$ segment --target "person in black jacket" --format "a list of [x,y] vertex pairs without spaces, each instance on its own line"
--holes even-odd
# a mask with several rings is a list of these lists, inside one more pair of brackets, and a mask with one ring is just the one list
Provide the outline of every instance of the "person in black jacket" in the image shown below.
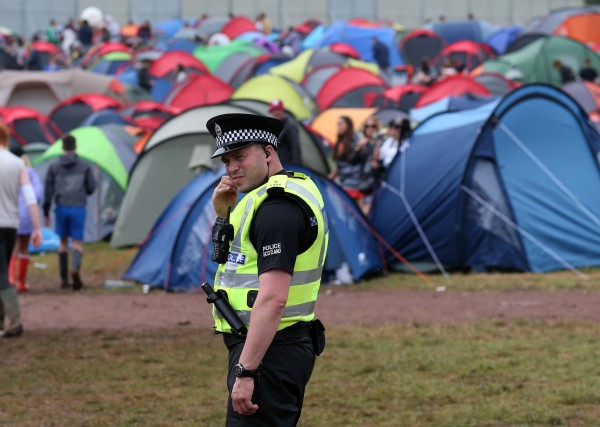
[[586,57],[584,61],[584,67],[580,69],[579,73],[579,77],[584,81],[595,83],[598,78],[598,72],[593,66],[590,58]]
[[269,111],[272,117],[282,121],[284,124],[283,130],[279,136],[280,146],[278,151],[280,160],[283,164],[291,164],[302,165],[302,160],[301,149],[299,137],[299,131],[297,126],[293,119],[286,113],[283,102],[279,99],[274,99],[269,106]]
[[552,67],[560,73],[561,83],[563,85],[570,82],[575,81],[575,75],[572,69],[564,64],[559,60],[555,59],[552,64]]
[[388,47],[375,36],[372,36],[372,51],[375,61],[379,67],[383,76],[388,80],[390,79],[390,65],[389,52]]
[[144,59],[139,66],[137,73],[138,84],[141,88],[150,93],[153,87],[154,83],[150,74],[149,69],[152,62],[148,59]]
[[56,203],[55,214],[55,221],[56,231],[60,238],[59,257],[59,268],[61,280],[61,288],[69,288],[68,273],[68,240],[72,238],[73,260],[71,274],[73,290],[80,290],[83,286],[80,275],[80,271],[83,255],[83,240],[86,216],[86,208],[87,196],[92,194],[96,188],[96,182],[90,164],[76,155],[76,141],[73,136],[68,135],[63,138],[62,143],[64,154],[49,167],[45,182],[45,194],[43,207],[46,227],[50,224],[49,216],[52,200]]

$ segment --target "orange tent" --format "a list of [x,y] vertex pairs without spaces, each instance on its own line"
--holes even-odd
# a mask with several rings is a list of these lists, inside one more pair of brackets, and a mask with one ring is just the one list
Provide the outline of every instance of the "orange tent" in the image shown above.
[[595,14],[585,14],[572,16],[564,20],[560,26],[554,31],[555,35],[558,35],[571,38],[579,41],[583,43],[600,43],[600,14],[593,13]]
[[332,145],[337,141],[337,121],[340,116],[347,116],[351,118],[353,122],[355,131],[356,130],[360,129],[365,121],[378,110],[375,108],[330,108],[320,112],[311,123],[311,128],[315,130],[328,141]]

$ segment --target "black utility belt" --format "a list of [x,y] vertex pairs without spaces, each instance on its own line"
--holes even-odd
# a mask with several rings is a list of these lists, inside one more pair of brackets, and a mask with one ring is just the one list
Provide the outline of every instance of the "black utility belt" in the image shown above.
[[[315,353],[318,356],[324,350],[325,344],[325,329],[320,320],[316,319],[310,322],[298,322],[284,329],[277,331],[274,336],[273,342],[281,341],[285,341],[286,339],[311,338],[314,347]],[[244,342],[245,339],[229,333],[223,333],[224,342],[228,349],[230,349],[235,345]]]

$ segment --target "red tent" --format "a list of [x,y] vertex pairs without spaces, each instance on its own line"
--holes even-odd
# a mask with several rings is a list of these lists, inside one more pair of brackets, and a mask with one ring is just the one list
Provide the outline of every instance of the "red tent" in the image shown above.
[[488,96],[492,94],[485,86],[469,77],[461,75],[456,75],[439,80],[424,92],[414,107],[418,108],[436,101],[451,95],[461,95],[467,93],[483,96]]
[[342,68],[326,80],[319,91],[316,97],[316,103],[320,110],[332,107],[363,107],[369,104],[365,96],[369,97],[383,93],[387,88],[385,81],[378,75],[372,73],[364,69],[348,67],[349,68]]
[[11,133],[9,144],[12,146],[24,145],[34,142],[41,142],[51,144],[57,139],[60,132],[46,116],[33,109],[26,107],[8,107],[0,109],[0,120],[10,129]]
[[221,29],[221,33],[226,35],[232,40],[244,33],[250,31],[256,31],[256,24],[252,20],[247,17],[243,16],[237,16],[228,21]]
[[339,43],[334,43],[329,46],[330,50],[345,56],[356,59],[361,59],[360,53],[356,49],[350,45],[345,43],[337,42]]
[[364,18],[353,18],[348,21],[348,24],[353,26],[369,28],[380,28],[380,24],[377,23]]
[[305,35],[309,34],[315,28],[322,24],[322,22],[316,18],[312,18],[305,21],[299,25],[294,28],[294,30]]
[[185,69],[190,68],[195,69],[207,74],[210,74],[210,72],[204,63],[188,52],[180,51],[170,51],[163,54],[152,63],[149,70],[151,75],[158,78],[163,78],[177,69],[178,64],[181,64]]
[[463,40],[451,44],[445,47],[434,60],[433,63],[439,70],[446,59],[450,59],[454,63],[461,64],[469,71],[475,68],[484,62],[484,61],[495,57],[494,51],[487,45],[467,40]]
[[164,100],[164,104],[172,107],[176,107],[182,110],[197,106],[219,103],[229,99],[234,90],[231,87],[219,79],[211,75],[195,74],[191,74],[183,80],[172,87]]
[[139,126],[147,130],[154,130],[170,117],[177,114],[181,111],[179,108],[164,105],[155,101],[143,100],[129,104],[121,109],[120,112],[123,116],[133,119]]
[[94,93],[85,93],[72,96],[58,103],[51,111],[48,116],[52,121],[60,130],[61,134],[69,131],[77,127],[90,115],[95,112],[108,109],[113,110],[119,109],[122,105],[113,98],[105,95]]
[[401,110],[407,112],[413,107],[414,107],[423,93],[427,91],[428,87],[418,84],[405,84],[392,87],[388,89],[381,95],[378,105],[384,108],[392,108]]
[[44,52],[48,53],[52,55],[60,54],[62,52],[61,51],[57,46],[52,43],[43,41],[36,41],[31,44],[31,46],[30,50],[33,51]]
[[116,42],[107,42],[100,45],[97,50],[97,55],[100,56],[113,52],[122,52],[133,53],[132,49],[126,45],[122,43]]

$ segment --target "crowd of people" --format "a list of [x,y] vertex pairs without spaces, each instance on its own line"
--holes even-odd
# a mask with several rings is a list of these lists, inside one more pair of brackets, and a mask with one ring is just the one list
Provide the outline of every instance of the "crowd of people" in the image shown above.
[[380,187],[381,180],[397,154],[406,149],[411,131],[410,121],[405,118],[398,118],[390,121],[384,129],[377,116],[372,116],[367,119],[361,129],[357,133],[353,120],[347,116],[340,116],[337,122],[337,138],[333,151],[334,166],[328,177],[337,181],[359,206],[366,216],[370,211],[373,195]]
[[[35,32],[30,40],[18,35],[0,35],[0,68],[18,70],[51,71],[79,66],[87,51],[94,45],[107,42],[121,42],[131,47],[134,52],[139,52],[150,48],[157,39],[158,33],[149,20],[143,21],[140,25],[136,25],[134,21],[130,19],[122,28],[111,15],[106,15],[102,22],[93,26],[85,19],[68,19],[62,26],[54,19],[50,20],[46,29]],[[264,12],[256,16],[255,23],[257,30],[267,35],[271,33],[272,29],[270,21]],[[36,42],[46,42],[56,46],[57,51],[45,50],[41,52],[34,48]],[[209,40],[198,31],[190,31],[194,35],[193,40],[199,44],[207,44]],[[183,30],[193,29],[187,20],[183,25]],[[206,14],[199,18],[199,22],[209,18]],[[285,31],[282,35],[282,42],[287,33]]]

